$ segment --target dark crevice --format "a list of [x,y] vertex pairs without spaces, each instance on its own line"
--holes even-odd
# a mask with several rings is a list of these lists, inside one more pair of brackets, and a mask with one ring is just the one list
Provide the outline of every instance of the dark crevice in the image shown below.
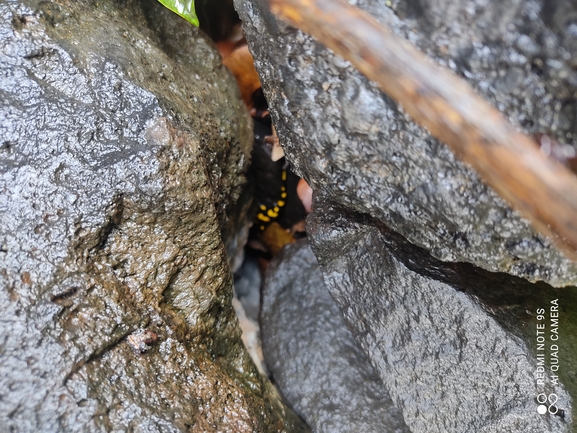
[[54,54],[56,54],[56,50],[51,48],[44,47],[40,47],[42,48],[35,50],[28,54],[23,57],[23,58],[27,60],[40,59],[46,57],[48,57]]
[[75,295],[79,290],[79,286],[72,286],[61,292],[50,297],[51,302],[60,303]]
[[107,242],[109,237],[115,228],[119,226],[122,220],[122,216],[124,211],[124,203],[123,196],[121,195],[114,199],[111,206],[111,210],[107,219],[106,223],[103,225],[98,234],[98,240],[96,244],[93,249],[98,250],[102,250],[105,246]]

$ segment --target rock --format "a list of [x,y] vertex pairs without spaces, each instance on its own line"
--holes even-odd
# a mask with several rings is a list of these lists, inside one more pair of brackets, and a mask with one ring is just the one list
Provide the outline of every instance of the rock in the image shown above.
[[[575,376],[577,337],[571,330],[577,322],[577,290],[551,288],[542,283],[536,285],[506,274],[493,274],[467,264],[448,264],[440,261],[371,218],[317,202],[313,213],[307,221],[312,246],[321,267],[328,290],[339,306],[349,327],[375,367],[394,403],[401,411],[411,432],[443,433],[482,432],[570,432],[572,423],[572,401],[577,395]],[[552,412],[558,411],[558,416],[539,413],[539,404],[552,395]],[[552,320],[557,310],[563,324],[556,335]],[[544,325],[541,334],[546,340],[543,347],[537,347],[540,325]],[[562,354],[558,361],[559,370],[552,373],[549,367],[555,365],[555,355]]]
[[[577,289],[577,265],[567,259],[479,179],[476,173],[415,123],[398,106],[346,62],[304,34],[276,20],[265,8],[266,1],[235,1],[286,158],[316,192],[307,230],[329,291],[412,432],[563,432],[575,430],[571,406],[577,395],[577,377],[574,373],[577,356]],[[433,60],[452,69],[528,134],[544,133],[563,144],[575,146],[575,96],[577,89],[577,34],[574,27],[577,5],[569,0],[550,2],[539,0],[492,2],[427,0],[416,2],[351,0],[401,36],[408,39]]]
[[[221,59],[211,42],[204,38],[194,43],[193,50],[182,48],[191,46],[191,38],[198,38],[198,30],[181,21],[175,21],[173,14],[153,1],[147,0],[142,4],[146,24],[155,32],[150,35],[167,54],[186,67],[179,78],[194,87],[199,87],[199,93],[187,97],[177,92],[164,102],[169,110],[180,109],[184,114],[191,104],[198,115],[198,105],[217,102],[219,116],[211,117],[217,121],[213,124],[203,116],[195,118],[188,115],[181,120],[200,131],[201,146],[213,192],[213,199],[217,209],[219,221],[229,260],[229,264],[233,272],[238,270],[244,258],[244,250],[252,220],[247,214],[252,203],[252,191],[246,187],[245,175],[248,170],[251,156],[253,133],[252,122],[236,99],[236,91],[237,85],[229,81],[228,76],[221,64]],[[222,116],[231,116],[239,120],[238,131],[232,136],[228,131],[230,119]],[[223,89],[227,95],[223,101],[218,102],[213,97],[215,89]],[[204,80],[206,75],[213,74],[215,69],[220,69],[218,78],[210,85]],[[221,136],[216,141],[207,134],[207,125]],[[159,65],[163,70],[159,73],[162,80],[171,81],[165,76],[164,65]],[[221,140],[225,141],[225,145],[215,146]],[[178,107],[171,106],[178,103]]]
[[288,402],[307,422],[315,432],[378,432],[394,433],[409,432],[400,412],[393,404],[383,385],[346,326],[338,308],[328,293],[316,260],[308,244],[308,240],[304,239],[286,247],[270,265],[263,288],[263,299],[261,317],[261,326],[265,358],[275,380]]
[[235,297],[241,302],[248,318],[258,323],[260,308],[260,290],[262,278],[258,263],[258,256],[255,254],[248,253],[241,267],[235,275],[234,287]]
[[242,340],[254,363],[262,374],[268,375],[263,356],[260,335],[259,319],[260,305],[261,272],[259,268],[258,258],[254,253],[249,250],[241,267],[234,275],[234,291],[233,306],[239,320],[239,325],[242,331]]
[[270,385],[260,376],[243,347],[231,302],[232,281],[221,233],[230,239],[242,224],[233,209],[242,193],[252,139],[251,124],[231,75],[225,71],[211,43],[203,35],[154,1],[49,2],[25,0],[0,3],[0,138],[0,312],[0,430],[24,432],[160,431],[257,432],[306,430],[301,420],[279,402]]
[[[346,208],[373,216],[414,244],[426,248],[436,258],[449,262],[468,262],[493,272],[506,272],[534,281],[544,281],[557,287],[577,284],[577,265],[567,259],[488,187],[469,166],[456,159],[449,149],[408,118],[398,106],[346,62],[304,34],[276,20],[266,9],[265,2],[236,0],[236,4],[285,155],[297,173],[303,176],[314,190]],[[577,130],[575,94],[577,90],[577,37],[574,20],[577,15],[577,4],[571,0],[548,2],[541,0],[487,2],[426,0],[417,2],[359,0],[353,2],[433,58],[463,77],[515,124],[529,134],[546,133],[561,143],[574,143]]]

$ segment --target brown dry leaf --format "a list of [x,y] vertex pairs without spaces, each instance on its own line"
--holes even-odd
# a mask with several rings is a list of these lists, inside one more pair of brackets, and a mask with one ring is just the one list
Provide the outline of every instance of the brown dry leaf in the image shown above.
[[222,58],[224,59],[231,55],[232,52],[237,48],[237,44],[235,41],[227,40],[222,40],[224,41],[220,41],[216,42],[216,45],[219,52]]
[[262,234],[261,239],[262,243],[266,246],[270,253],[274,255],[278,253],[284,246],[295,241],[292,235],[276,222],[271,222],[273,223],[269,224]]

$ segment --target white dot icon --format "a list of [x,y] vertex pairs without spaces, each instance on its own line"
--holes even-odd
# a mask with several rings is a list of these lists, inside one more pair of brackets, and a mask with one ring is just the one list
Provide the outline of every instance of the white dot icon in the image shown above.
[[542,415],[546,413],[547,411],[547,407],[544,405],[539,405],[537,408],[537,412]]

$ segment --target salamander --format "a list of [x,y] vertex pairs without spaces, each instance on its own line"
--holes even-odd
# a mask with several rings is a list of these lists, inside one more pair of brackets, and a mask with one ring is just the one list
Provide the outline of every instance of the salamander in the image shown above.
[[257,215],[257,219],[259,223],[259,229],[263,231],[266,227],[266,225],[279,217],[280,210],[284,207],[286,203],[287,193],[286,183],[287,177],[287,172],[283,167],[281,175],[282,184],[281,188],[280,197],[271,207],[267,207],[264,203],[259,205],[259,211]]

